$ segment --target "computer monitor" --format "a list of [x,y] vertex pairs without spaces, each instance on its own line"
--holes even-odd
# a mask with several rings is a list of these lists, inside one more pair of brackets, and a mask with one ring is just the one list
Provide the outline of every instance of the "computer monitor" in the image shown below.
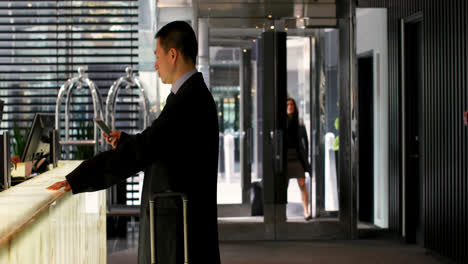
[[55,125],[55,114],[36,113],[30,130],[28,136],[24,150],[21,157],[22,162],[35,160],[41,158],[50,153],[50,148],[52,140],[51,135]]

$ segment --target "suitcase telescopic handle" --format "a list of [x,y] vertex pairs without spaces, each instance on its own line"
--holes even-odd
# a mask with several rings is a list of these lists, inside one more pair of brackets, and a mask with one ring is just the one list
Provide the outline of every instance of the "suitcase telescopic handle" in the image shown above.
[[188,237],[187,232],[188,234],[187,217],[187,206],[188,200],[186,194],[178,192],[164,192],[162,193],[156,193],[151,195],[150,205],[150,232],[151,254],[151,263],[156,264],[155,247],[155,240],[154,236],[155,232],[155,228],[154,219],[155,221],[154,212],[154,204],[157,199],[162,198],[180,197],[183,203],[183,217],[184,239],[184,264],[188,264]]

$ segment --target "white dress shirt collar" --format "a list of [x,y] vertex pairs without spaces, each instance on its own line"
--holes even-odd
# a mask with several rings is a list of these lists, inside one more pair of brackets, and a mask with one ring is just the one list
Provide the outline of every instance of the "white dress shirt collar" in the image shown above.
[[187,72],[178,79],[176,81],[172,86],[171,89],[172,93],[176,94],[180,88],[193,74],[197,73],[197,69],[193,69],[193,70]]

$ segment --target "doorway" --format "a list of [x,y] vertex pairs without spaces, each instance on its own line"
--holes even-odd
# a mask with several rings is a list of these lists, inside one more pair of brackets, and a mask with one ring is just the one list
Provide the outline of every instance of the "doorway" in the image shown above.
[[[298,126],[301,130],[301,150],[307,153],[301,157],[306,159],[306,168],[310,163],[309,147],[310,137],[310,126],[311,122],[310,111],[310,78],[311,40],[312,36],[288,36],[286,40],[286,46],[287,96],[288,100],[293,99],[295,104],[298,118]],[[287,186],[287,220],[303,220],[306,214],[315,216],[315,198],[312,192],[313,181],[309,170],[304,170],[304,175],[286,175],[288,183]],[[288,137],[285,143],[287,145]]]
[[[338,181],[335,161],[337,140],[331,140],[331,146],[325,147],[326,134],[332,133],[338,138],[337,122],[339,113],[338,93],[339,75],[339,30],[335,28],[324,29],[300,27],[301,19],[297,19],[297,28],[290,21],[272,20],[264,27],[230,28],[231,24],[217,24],[211,18],[206,25],[209,30],[208,43],[211,92],[217,102],[222,136],[218,185],[218,206],[219,240],[282,240],[322,238],[344,238],[343,221],[339,217]],[[287,168],[284,144],[287,96],[295,97],[301,120],[307,133],[307,157],[312,164],[306,185],[311,187],[315,178],[319,184],[308,190],[308,204],[310,212],[319,219],[304,219],[302,199],[298,184],[294,180],[290,187],[294,192],[287,196],[284,172]],[[227,200],[230,196],[229,189],[225,188],[229,184],[235,188],[237,200]],[[287,214],[288,209],[297,209],[295,214]],[[230,141],[226,140],[228,133],[234,134]],[[199,32],[203,29],[203,23],[198,23]],[[314,208],[318,207],[319,213],[314,214]],[[295,199],[290,205],[287,198]],[[248,151],[241,151],[245,144]],[[243,73],[250,77],[244,80]]]
[[[357,110],[359,135],[358,143],[360,152],[359,157],[359,174],[363,176],[357,176],[359,193],[357,205],[359,211],[356,217],[359,222],[358,228],[360,232],[360,236],[369,231],[373,234],[382,232],[389,227],[389,162],[390,158],[389,151],[389,94],[388,81],[387,12],[386,8],[358,8],[356,12],[356,48],[358,68],[357,85],[359,106]],[[373,192],[372,197],[369,192]]]
[[414,243],[424,246],[424,235],[423,230],[424,224],[424,215],[422,183],[421,162],[421,131],[422,126],[420,97],[422,89],[422,60],[423,56],[422,27],[422,15],[416,15],[402,21],[402,64],[402,128],[402,179],[403,209],[403,235],[408,243]]

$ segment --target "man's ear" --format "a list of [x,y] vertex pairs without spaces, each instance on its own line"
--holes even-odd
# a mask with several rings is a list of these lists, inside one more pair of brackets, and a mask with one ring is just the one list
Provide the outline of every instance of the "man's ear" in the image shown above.
[[174,48],[171,48],[169,52],[169,56],[171,56],[171,59],[177,59],[178,55],[178,51]]

